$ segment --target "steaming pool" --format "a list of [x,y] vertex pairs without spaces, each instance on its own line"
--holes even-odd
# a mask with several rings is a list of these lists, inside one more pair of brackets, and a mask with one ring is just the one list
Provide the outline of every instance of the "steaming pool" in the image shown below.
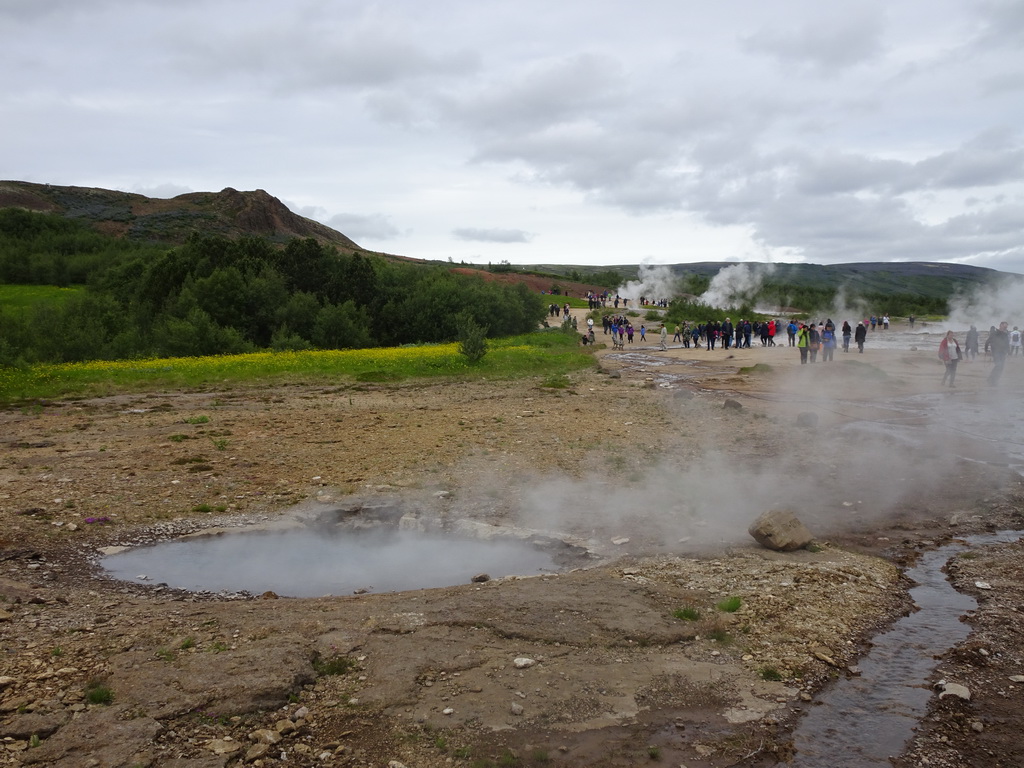
[[535,542],[506,538],[488,539],[460,538],[434,533],[393,529],[330,531],[306,528],[296,528],[280,531],[246,531],[194,536],[134,548],[104,556],[99,563],[112,578],[135,583],[162,584],[172,588],[198,592],[259,593],[270,591],[283,596],[304,597],[412,590],[466,584],[483,572],[491,578],[538,575],[562,570],[555,553]]

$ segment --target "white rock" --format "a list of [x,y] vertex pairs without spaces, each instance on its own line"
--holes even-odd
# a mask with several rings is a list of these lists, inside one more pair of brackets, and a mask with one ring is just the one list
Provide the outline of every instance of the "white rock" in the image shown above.
[[[1014,675],[1009,677],[1009,680],[1016,683],[1024,683],[1024,675]],[[2,682],[2,678],[0,678],[0,682]]]
[[975,587],[979,589],[988,590],[993,589],[989,583],[982,581],[975,582]]
[[611,543],[615,545],[623,545],[629,543],[630,539],[627,537],[617,537],[619,538],[611,539]]
[[452,715],[455,711],[452,707],[448,707],[442,710],[442,714],[447,715]]
[[511,713],[516,716],[521,716],[524,712],[524,707],[520,704],[514,701],[511,706]]
[[943,690],[938,697],[941,699],[948,695],[954,696],[968,701],[972,698],[969,689],[965,686],[955,683],[943,683]]
[[537,663],[534,659],[526,657],[519,657],[514,660],[514,665],[517,669],[521,669],[528,668],[533,666]]

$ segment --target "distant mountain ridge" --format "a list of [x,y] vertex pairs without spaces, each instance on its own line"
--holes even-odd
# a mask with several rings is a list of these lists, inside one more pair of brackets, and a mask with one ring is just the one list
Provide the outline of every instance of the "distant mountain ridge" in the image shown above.
[[103,233],[136,240],[173,243],[184,242],[192,232],[230,237],[259,236],[281,244],[295,238],[311,238],[325,245],[332,245],[346,252],[362,250],[353,240],[325,225],[294,213],[278,199],[263,190],[239,191],[229,187],[217,192],[199,192],[183,194],[169,199],[151,198],[140,194],[95,188],[53,185],[19,181],[0,181],[0,208],[14,207],[41,212],[54,213],[73,219],[84,220]]

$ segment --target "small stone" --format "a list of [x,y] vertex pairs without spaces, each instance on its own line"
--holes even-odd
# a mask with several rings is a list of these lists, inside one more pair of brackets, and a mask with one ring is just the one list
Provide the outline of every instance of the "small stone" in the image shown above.
[[524,712],[524,707],[516,701],[511,704],[511,713],[516,716],[522,716]]
[[309,714],[309,710],[306,706],[302,706],[292,713],[291,718],[294,722],[295,721],[306,718]]
[[242,747],[241,743],[226,739],[216,739],[206,743],[206,748],[218,755],[229,755],[241,751]]
[[492,578],[486,573],[478,573],[471,578],[471,583],[483,583],[487,582]]
[[986,590],[991,590],[992,588],[990,584],[986,582],[982,581],[975,582],[975,587],[979,589]]
[[968,701],[972,698],[969,689],[962,685],[955,683],[945,683],[942,685],[943,689],[939,696],[940,699],[948,695],[957,697]]
[[975,721],[971,723],[971,729],[975,732],[980,733],[984,731],[984,724],[979,721]]
[[[1014,675],[1009,677],[1009,681],[1017,683],[1024,683],[1024,675]],[[3,678],[0,678],[0,683],[2,683]]]
[[534,659],[526,657],[517,657],[513,663],[516,669],[521,669],[528,668],[533,666],[537,663]]
[[447,716],[453,715],[455,710],[450,707],[448,707],[442,710],[442,714],[443,714]]
[[630,539],[627,537],[618,537],[611,540],[611,543],[618,546],[623,544],[629,543]]

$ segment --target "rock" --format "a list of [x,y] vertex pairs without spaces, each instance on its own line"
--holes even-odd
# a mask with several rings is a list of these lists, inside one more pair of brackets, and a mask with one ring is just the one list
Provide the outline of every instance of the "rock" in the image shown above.
[[206,743],[205,747],[209,750],[218,755],[230,755],[242,750],[243,746],[238,742],[227,739],[215,739]]
[[1009,677],[1009,681],[1017,683],[1024,683],[1024,675],[1014,675]]
[[629,543],[630,539],[627,537],[618,537],[611,540],[611,543],[618,546],[623,545]]
[[991,590],[992,588],[990,584],[986,582],[982,581],[976,581],[974,585],[976,588],[984,590]]
[[516,702],[511,703],[511,713],[516,716],[522,716],[524,712],[524,707],[520,704]]
[[258,743],[252,745],[247,751],[244,757],[244,761],[248,763],[253,762],[264,757],[269,753],[271,748],[269,744],[263,743]]
[[943,690],[939,696],[940,699],[948,696],[955,696],[961,699],[968,701],[971,699],[971,693],[967,687],[956,683],[942,683]]
[[741,410],[743,406],[740,402],[730,398],[724,401],[723,408],[728,409],[737,410]]
[[818,414],[811,412],[801,412],[797,417],[797,426],[804,428],[813,428],[817,426],[818,422]]
[[450,707],[448,707],[442,710],[442,714],[443,714],[447,716],[453,715],[455,710]]
[[520,669],[528,668],[533,666],[537,663],[534,659],[526,657],[519,657],[514,660],[514,664],[515,668]]
[[979,721],[975,721],[971,723],[971,730],[977,733],[980,733],[984,731],[984,724]]
[[399,761],[395,760],[391,760],[388,764],[388,768],[406,768],[405,764]]
[[292,721],[297,721],[301,719],[305,719],[309,713],[309,709],[305,706],[301,706],[291,714]]
[[475,575],[471,579],[471,583],[484,583],[489,581],[491,577],[486,573],[480,573]]
[[268,745],[272,745],[280,742],[282,737],[276,730],[270,729],[259,729],[249,733],[249,738],[256,742]]
[[0,725],[0,738],[29,739],[34,735],[42,739],[48,738],[69,720],[69,715],[63,712],[50,714],[41,714],[33,713],[13,716]]
[[9,612],[4,610],[0,610],[0,622],[4,622],[9,621],[13,618],[13,614]]
[[13,677],[7,676],[0,676],[0,690],[3,690],[8,687],[16,683],[17,679]]
[[767,512],[758,517],[747,530],[758,543],[767,548],[778,551],[792,551],[803,548],[813,541],[813,536],[792,511],[784,509],[775,509]]

